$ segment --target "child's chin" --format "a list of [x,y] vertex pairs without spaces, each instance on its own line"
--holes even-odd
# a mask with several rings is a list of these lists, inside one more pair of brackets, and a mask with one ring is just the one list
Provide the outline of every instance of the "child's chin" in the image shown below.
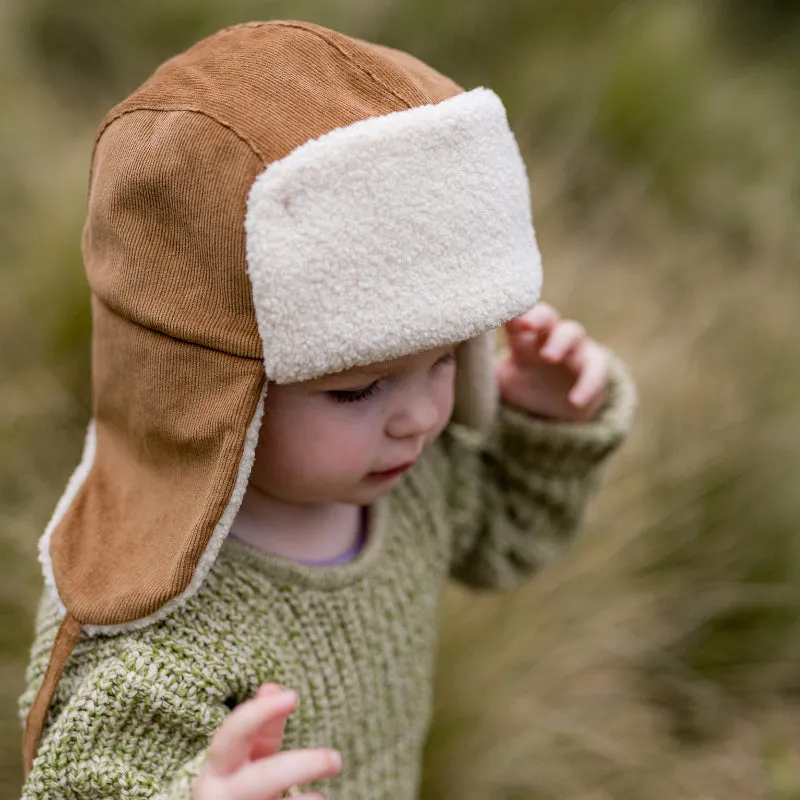
[[389,493],[399,480],[400,475],[393,478],[378,480],[366,479],[357,487],[340,498],[339,502],[356,505],[366,505]]

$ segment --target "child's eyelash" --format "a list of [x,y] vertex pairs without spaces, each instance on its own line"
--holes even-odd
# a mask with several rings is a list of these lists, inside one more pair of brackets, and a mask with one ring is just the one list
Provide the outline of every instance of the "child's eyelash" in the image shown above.
[[378,389],[378,380],[365,387],[353,390],[330,390],[327,394],[338,402],[343,403],[356,402],[367,398],[375,393]]
[[[338,402],[343,403],[357,402],[366,399],[375,393],[379,387],[379,380],[374,382],[362,388],[350,390],[330,390],[326,393]],[[434,365],[434,367],[449,363],[455,359],[455,355],[452,351],[442,356]]]

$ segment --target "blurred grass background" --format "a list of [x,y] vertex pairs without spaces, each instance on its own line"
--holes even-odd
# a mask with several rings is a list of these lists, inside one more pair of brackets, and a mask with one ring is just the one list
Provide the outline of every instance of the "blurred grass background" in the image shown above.
[[16,710],[40,585],[35,543],[79,458],[90,402],[88,383],[89,308],[79,249],[92,133],[105,110],[135,88],[164,59],[220,27],[247,19],[303,18],[408,50],[470,87],[488,84],[503,97],[529,167],[536,224],[545,260],[545,297],[623,355],[640,381],[641,409],[635,434],[611,467],[582,538],[566,559],[516,594],[473,596],[453,588],[444,608],[437,711],[427,752],[423,797],[564,800],[800,798],[800,352],[800,226],[800,93],[800,3],[795,0],[324,0],[152,0],[115,4],[97,0],[6,0],[0,6],[0,465],[0,797],[19,796],[19,733]]

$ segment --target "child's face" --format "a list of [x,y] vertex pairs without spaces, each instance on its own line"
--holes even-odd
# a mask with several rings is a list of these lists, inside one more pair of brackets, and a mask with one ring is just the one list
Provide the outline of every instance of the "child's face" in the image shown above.
[[391,489],[399,479],[401,472],[383,474],[414,463],[425,446],[435,440],[447,425],[453,411],[455,362],[453,347],[445,347],[300,383],[282,385],[270,384],[250,483],[273,498],[296,504],[336,502],[366,505]]

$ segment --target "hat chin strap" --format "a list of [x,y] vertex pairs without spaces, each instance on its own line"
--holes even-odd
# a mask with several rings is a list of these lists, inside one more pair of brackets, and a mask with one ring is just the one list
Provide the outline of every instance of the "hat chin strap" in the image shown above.
[[42,738],[49,708],[66,664],[80,637],[82,626],[71,614],[67,613],[62,620],[53,644],[47,669],[43,681],[29,710],[25,723],[23,739],[23,768],[25,778],[30,773],[34,759]]
[[455,386],[455,403],[452,421],[480,430],[487,428],[495,417],[499,401],[497,385],[494,373],[495,363],[496,335],[493,330],[468,340],[459,346],[456,353],[457,363]]

